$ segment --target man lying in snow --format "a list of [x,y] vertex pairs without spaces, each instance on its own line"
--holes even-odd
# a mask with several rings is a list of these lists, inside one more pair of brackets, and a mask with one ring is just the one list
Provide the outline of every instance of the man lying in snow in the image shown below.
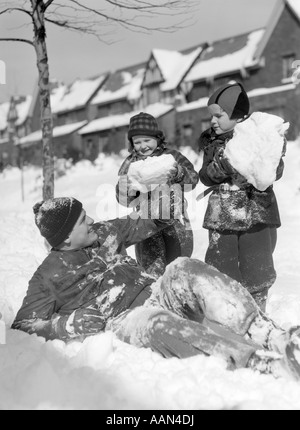
[[139,347],[148,347],[166,357],[186,358],[198,354],[212,355],[224,358],[230,369],[249,367],[278,377],[284,376],[300,380],[300,367],[296,359],[299,349],[300,328],[286,332],[278,327],[260,310],[251,296],[239,283],[203,262],[186,257],[180,257],[170,264],[162,277],[156,280],[144,272],[143,268],[126,254],[127,247],[154,234],[168,223],[159,221],[126,218],[96,223],[87,215],[80,202],[74,198],[62,197],[38,203],[34,206],[35,220],[40,231],[52,247],[51,251],[30,280],[26,296],[11,328],[34,333],[47,339],[80,340],[105,330],[112,330],[119,339]]

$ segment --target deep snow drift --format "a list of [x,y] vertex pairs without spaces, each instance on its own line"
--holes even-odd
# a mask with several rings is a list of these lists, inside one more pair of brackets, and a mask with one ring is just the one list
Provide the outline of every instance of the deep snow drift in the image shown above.
[[[26,168],[23,173],[25,201],[22,202],[21,182],[22,176],[17,168],[0,174],[0,193],[2,200],[0,211],[0,311],[6,324],[6,344],[0,345],[0,409],[207,409],[300,409],[300,384],[255,373],[247,368],[233,372],[225,370],[225,363],[219,359],[200,356],[182,360],[176,359],[164,359],[147,349],[138,349],[119,341],[109,332],[86,339],[83,343],[73,341],[67,345],[60,341],[45,342],[42,338],[9,329],[10,325],[26,291],[28,281],[47,252],[42,239],[34,223],[32,205],[41,198],[41,178],[39,169]],[[282,226],[278,231],[278,241],[274,257],[278,276],[269,296],[267,311],[278,323],[286,327],[300,323],[300,276],[299,272],[300,182],[300,142],[289,142],[285,160],[286,166],[283,178],[274,184],[282,219]],[[59,171],[66,174],[60,175],[56,182],[55,196],[73,196],[82,201],[87,211],[95,220],[112,218],[126,214],[126,209],[116,204],[114,190],[117,179],[117,171],[125,157],[100,157],[94,165],[86,161],[66,170],[63,165]],[[193,257],[203,260],[207,244],[207,232],[201,226],[208,198],[196,202],[196,197],[204,188],[200,184],[188,196],[189,205],[188,210],[195,233],[195,245]],[[198,171],[201,165],[201,158],[188,148],[184,148],[182,153],[193,162]],[[133,256],[133,249],[128,251]]]

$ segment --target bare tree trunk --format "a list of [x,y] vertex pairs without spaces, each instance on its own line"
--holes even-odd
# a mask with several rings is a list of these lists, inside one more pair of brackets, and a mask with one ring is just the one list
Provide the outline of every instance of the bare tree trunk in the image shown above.
[[33,40],[37,58],[37,64],[39,76],[39,89],[41,116],[41,122],[43,149],[42,148],[43,170],[43,200],[54,197],[54,163],[53,154],[52,131],[53,126],[50,99],[49,68],[46,41],[45,43],[46,36],[44,14],[45,10],[45,6],[42,0],[30,0],[32,5],[34,33],[34,42]]

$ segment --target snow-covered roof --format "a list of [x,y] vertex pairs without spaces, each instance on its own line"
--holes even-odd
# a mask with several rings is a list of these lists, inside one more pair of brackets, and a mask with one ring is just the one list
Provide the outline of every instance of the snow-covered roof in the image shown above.
[[67,91],[67,86],[63,84],[59,84],[59,85],[51,90],[50,101],[51,99],[51,107],[53,113],[56,109],[59,109],[59,104],[63,98],[64,95]]
[[231,72],[248,68],[257,64],[257,60],[253,58],[258,46],[264,34],[265,29],[261,29],[252,32],[227,39],[220,40],[215,42],[205,51],[203,55],[192,68],[190,72],[186,75],[185,81],[189,82],[193,82],[212,77],[230,73]]
[[[53,136],[54,138],[68,135],[78,130],[88,123],[87,122],[86,120],[80,122],[58,126],[53,128]],[[37,142],[42,140],[42,131],[38,130],[24,137],[19,140],[19,144],[25,144]]]
[[205,107],[207,107],[207,104],[209,99],[208,97],[204,97],[195,101],[188,103],[185,104],[176,108],[177,112],[182,112],[191,110],[198,109]]
[[[254,97],[286,91],[291,91],[296,89],[296,85],[294,84],[286,84],[288,85],[283,85],[275,87],[265,88],[259,88],[251,90],[247,92],[249,98]],[[208,97],[204,97],[195,101],[188,103],[185,104],[176,108],[176,111],[179,112],[189,111],[191,110],[198,109],[206,107],[209,99]]]
[[130,68],[116,71],[110,75],[104,84],[99,90],[91,102],[94,105],[100,105],[109,102],[125,99],[132,100],[136,100],[140,98],[141,92],[141,85],[143,78],[145,69],[141,67],[136,70],[131,70]]
[[161,85],[161,91],[169,91],[175,89],[180,83],[192,65],[196,60],[202,51],[204,49],[199,47],[188,54],[184,54],[180,52],[176,51],[172,51],[159,49],[154,49],[152,53],[162,73],[165,80]]
[[[110,116],[96,119],[92,121],[80,130],[79,134],[83,135],[111,129],[115,128],[129,125],[130,118],[135,115],[139,113],[141,110],[137,111],[134,111],[123,114]],[[158,118],[174,109],[173,105],[168,105],[160,103],[156,103],[143,108],[143,112],[149,113],[156,118]]]
[[16,108],[18,117],[16,121],[16,126],[22,125],[24,122],[28,117],[32,99],[32,97],[31,95],[27,95],[23,101],[18,102],[17,96],[15,99],[16,99]]
[[10,102],[7,102],[0,104],[0,130],[5,130],[7,126],[7,115],[9,110]]
[[257,88],[253,90],[247,92],[248,96],[251,97],[255,97],[263,95],[268,94],[276,93],[286,91],[291,91],[296,89],[296,85],[294,84],[290,84],[286,85],[283,85],[275,87],[265,88]]
[[298,0],[286,0],[287,3],[292,9],[299,19],[300,19],[300,1]]
[[8,138],[2,138],[4,139],[0,139],[0,145],[5,144],[6,144],[10,141],[9,140]]
[[71,85],[63,87],[58,87],[56,92],[54,89],[53,101],[51,98],[52,108],[52,112],[55,113],[63,112],[73,110],[85,106],[86,104],[104,81],[107,75],[105,74],[93,79],[79,79],[72,83]]
[[[32,95],[28,95],[24,97],[15,96],[14,98],[16,111],[17,113],[17,119],[15,125],[18,126],[22,125],[29,115],[30,105],[31,107]],[[0,105],[0,130],[4,130],[7,126],[7,117],[11,104],[11,102],[5,102]]]

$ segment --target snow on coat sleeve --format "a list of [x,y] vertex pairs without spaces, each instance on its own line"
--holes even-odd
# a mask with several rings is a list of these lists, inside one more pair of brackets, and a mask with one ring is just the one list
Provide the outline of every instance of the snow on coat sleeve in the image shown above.
[[65,253],[58,251],[52,251],[38,268],[29,282],[27,293],[12,325],[12,328],[22,330],[31,334],[35,333],[48,339],[56,338],[60,339],[64,339],[68,338],[70,333],[66,331],[68,319],[71,313],[78,308],[87,306],[96,298],[99,293],[102,280],[102,274],[106,267],[102,266],[101,259],[90,259],[85,255],[84,251],[78,250],[78,252],[71,252]]

